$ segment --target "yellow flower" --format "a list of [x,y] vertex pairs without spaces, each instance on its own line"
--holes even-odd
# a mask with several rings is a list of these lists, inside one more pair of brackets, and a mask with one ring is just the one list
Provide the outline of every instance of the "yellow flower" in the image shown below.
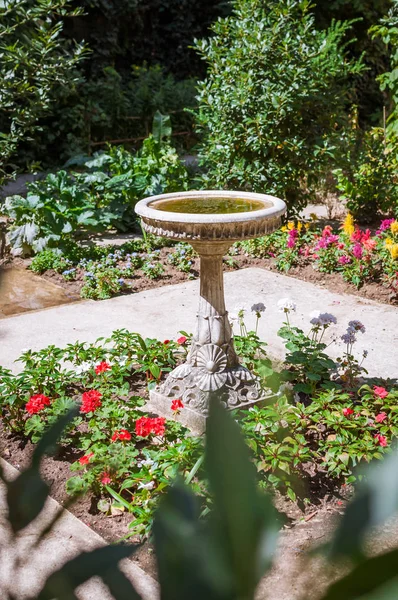
[[289,221],[287,226],[288,230],[292,230],[295,229],[295,225],[294,221]]
[[281,229],[282,232],[286,232],[288,230],[287,226],[282,226]]
[[354,233],[355,229],[355,225],[353,216],[349,213],[347,213],[347,215],[344,221],[342,228],[345,233],[350,237]]
[[391,256],[393,260],[397,260],[398,258],[398,244],[393,244],[389,249]]
[[307,223],[309,222],[305,223],[305,229],[308,230],[310,229],[311,225],[311,223]]
[[386,248],[390,248],[393,244],[394,243],[392,239],[392,238],[387,237],[389,238],[386,238],[385,243]]
[[397,234],[398,234],[398,221],[393,221],[390,226],[391,231],[394,235]]
[[297,225],[297,229],[300,233],[303,227],[303,223],[300,221],[298,221]]

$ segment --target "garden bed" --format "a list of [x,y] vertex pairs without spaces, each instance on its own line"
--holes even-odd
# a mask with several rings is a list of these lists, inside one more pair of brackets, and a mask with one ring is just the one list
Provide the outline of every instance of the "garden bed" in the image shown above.
[[[333,228],[316,223],[290,222],[279,230],[266,237],[235,243],[224,260],[224,270],[228,271],[256,266],[321,285],[334,292],[354,295],[389,304],[398,304],[398,222],[393,219],[383,221],[376,232],[358,229],[348,215],[344,225]],[[136,238],[119,246],[94,246],[83,248],[73,244],[63,255],[49,249],[39,253],[32,259],[14,259],[13,264],[18,267],[29,268],[65,289],[69,295],[92,299],[106,299],[117,295],[135,293],[161,286],[181,283],[199,276],[199,259],[191,246],[186,243],[173,244],[168,240],[150,236],[144,240]]]
[[[16,375],[0,370],[0,401],[2,413],[0,447],[1,455],[18,469],[26,465],[35,444],[50,424],[72,407],[79,411],[62,439],[61,449],[56,456],[45,458],[42,473],[52,485],[52,496],[64,505],[70,495],[79,495],[71,512],[109,541],[128,535],[133,540],[148,539],[154,511],[178,472],[195,492],[204,515],[212,507],[202,466],[203,440],[191,436],[177,421],[145,414],[142,409],[149,389],[185,358],[189,339],[183,335],[177,342],[150,340],[124,330],[114,332],[109,340],[101,339],[92,344],[70,344],[64,350],[52,346],[36,352],[26,351],[21,358],[25,370]],[[324,333],[335,324],[335,318],[328,313],[312,317],[309,336],[290,324],[296,306],[286,298],[279,305],[287,320],[278,333],[285,341],[288,352],[285,367],[275,372],[256,333],[245,331],[243,316],[239,317],[242,336],[235,336],[236,347],[243,364],[255,372],[266,389],[281,392],[269,404],[236,413],[257,469],[260,487],[272,492],[278,510],[286,515],[289,523],[310,520],[319,510],[321,514],[341,509],[355,479],[354,466],[382,457],[398,434],[397,389],[374,379],[364,379],[361,365],[354,357],[355,339],[365,331],[361,322],[352,321],[343,337],[347,347],[340,361],[331,360],[322,341]],[[153,574],[154,564],[150,545],[146,542],[137,558],[144,569]],[[259,315],[263,307],[259,304],[252,308]]]

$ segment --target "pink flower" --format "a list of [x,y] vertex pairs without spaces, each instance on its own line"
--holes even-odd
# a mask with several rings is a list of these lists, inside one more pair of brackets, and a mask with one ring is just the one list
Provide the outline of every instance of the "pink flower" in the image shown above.
[[366,250],[370,251],[370,252],[374,250],[377,244],[375,240],[373,239],[367,239],[363,241],[363,245]]
[[181,337],[177,339],[177,343],[180,345],[184,345],[187,341],[187,337],[185,336],[181,336]]
[[349,256],[343,255],[338,258],[338,263],[342,265],[345,265],[351,263],[351,260]]
[[377,440],[378,444],[383,447],[385,447],[388,445],[387,442],[387,438],[384,436],[380,434],[375,434],[377,435],[374,435],[375,440]]
[[386,418],[387,418],[387,414],[384,412],[382,412],[377,415],[376,414],[375,421],[378,423],[383,423]]
[[363,254],[363,249],[360,243],[356,243],[352,251],[355,258],[360,259],[362,258]]
[[100,480],[102,484],[107,485],[105,484],[110,484],[111,482],[112,481],[110,476],[109,473],[105,472],[100,476]]
[[373,388],[374,394],[375,396],[380,398],[383,399],[387,397],[389,393],[384,387],[380,386],[374,386]]
[[350,408],[344,408],[342,412],[345,417],[349,417],[350,415],[354,414],[354,410]]
[[396,220],[394,218],[390,219],[382,220],[379,228],[377,232],[376,233],[378,236],[384,231],[390,228],[391,224]]

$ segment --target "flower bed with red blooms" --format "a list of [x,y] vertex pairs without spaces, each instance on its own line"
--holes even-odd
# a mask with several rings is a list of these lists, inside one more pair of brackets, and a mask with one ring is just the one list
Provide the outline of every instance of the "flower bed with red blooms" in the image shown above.
[[[18,375],[0,369],[0,398],[3,426],[11,435],[37,442],[50,424],[74,406],[79,406],[78,415],[67,429],[61,442],[65,455],[73,457],[70,477],[65,483],[69,494],[79,496],[89,494],[96,499],[98,510],[107,516],[124,510],[131,515],[131,525],[126,534],[148,535],[153,513],[160,499],[179,472],[189,482],[199,497],[203,510],[211,504],[201,467],[203,456],[202,439],[191,436],[176,420],[185,407],[181,397],[170,401],[170,408],[176,418],[171,420],[142,411],[148,390],[186,357],[189,336],[185,333],[176,340],[156,341],[122,330],[114,332],[110,339],[91,344],[77,343],[62,349],[52,346],[37,352],[27,351],[19,358],[24,370]],[[287,298],[280,301],[281,327],[279,334],[287,345],[286,366],[276,373],[255,332],[247,332],[243,322],[244,309],[240,314],[242,336],[235,336],[242,362],[257,374],[265,387],[280,392],[274,403],[237,412],[236,417],[244,432],[263,487],[276,487],[294,502],[298,493],[309,505],[323,494],[355,480],[355,468],[358,464],[381,458],[398,435],[398,390],[388,382],[366,379],[362,362],[356,361],[354,349],[357,335],[366,335],[366,327],[357,320],[351,320],[341,338],[347,346],[343,356],[335,362],[327,355],[323,337],[327,329],[338,327],[336,318],[328,313],[312,315],[308,336],[292,324],[295,304]],[[264,304],[256,303],[251,309],[260,319]]]

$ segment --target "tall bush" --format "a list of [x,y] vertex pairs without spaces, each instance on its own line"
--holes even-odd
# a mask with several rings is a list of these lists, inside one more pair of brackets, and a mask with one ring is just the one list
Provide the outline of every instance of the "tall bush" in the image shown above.
[[196,48],[208,65],[208,77],[199,84],[197,125],[204,138],[200,150],[201,161],[207,170],[204,182],[208,187],[246,189],[279,195],[287,201],[291,211],[302,208],[322,176],[335,161],[347,116],[347,108],[352,101],[352,91],[348,82],[349,76],[362,70],[361,62],[347,59],[343,39],[350,27],[349,23],[334,22],[327,30],[317,31],[308,0],[235,0],[233,15],[217,21],[212,27],[214,36],[208,40],[197,41]]
[[63,25],[62,18],[78,15],[80,11],[71,9],[69,0],[38,0],[34,2],[27,0],[4,0],[0,5],[0,185],[13,169],[11,161],[15,156],[22,141],[33,135],[39,126],[39,119],[47,114],[51,108],[54,91],[58,87],[70,88],[77,80],[75,65],[85,56],[85,48],[83,44],[71,44],[60,38]]

